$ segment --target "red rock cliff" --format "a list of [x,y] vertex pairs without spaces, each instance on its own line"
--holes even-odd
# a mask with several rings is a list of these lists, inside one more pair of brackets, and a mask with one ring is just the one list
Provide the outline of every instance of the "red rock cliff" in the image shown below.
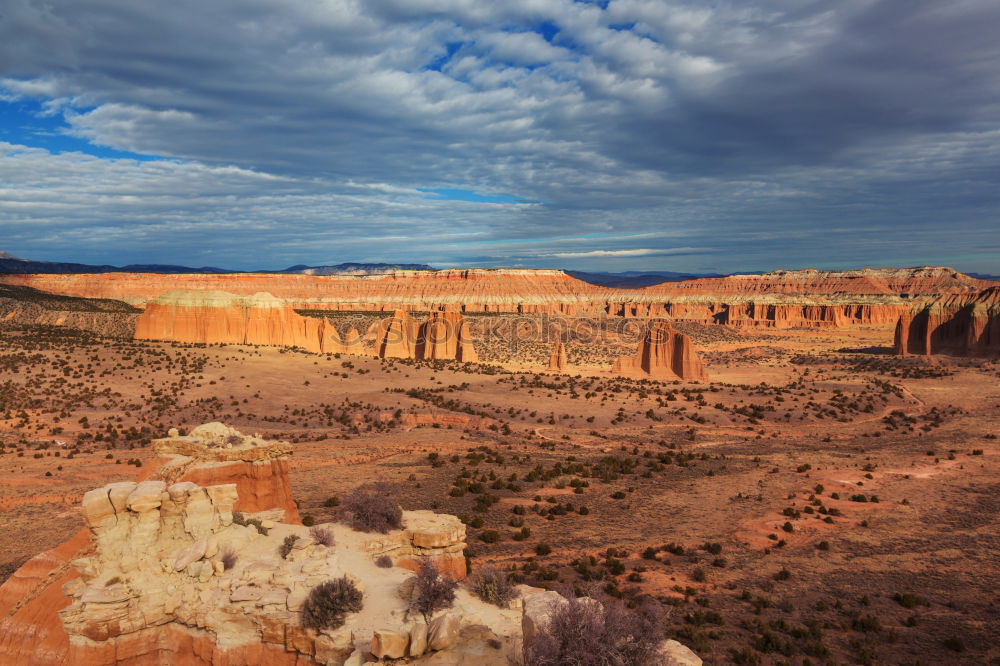
[[960,294],[942,297],[925,306],[903,314],[897,323],[895,338],[895,347],[898,354],[916,354],[927,355],[941,353],[965,356],[1000,356],[1000,287],[993,287],[971,295]]
[[209,344],[217,343],[299,347],[315,353],[350,353],[357,349],[342,340],[334,326],[327,320],[301,316],[281,300],[266,293],[257,293],[248,297],[216,291],[174,290],[149,302],[136,323],[135,339],[156,340]]
[[636,355],[632,357],[621,357],[615,361],[612,372],[619,374],[647,376],[664,379],[680,379],[686,381],[705,380],[707,376],[700,358],[695,350],[690,338],[672,329],[666,321],[655,320],[647,326],[639,343]]

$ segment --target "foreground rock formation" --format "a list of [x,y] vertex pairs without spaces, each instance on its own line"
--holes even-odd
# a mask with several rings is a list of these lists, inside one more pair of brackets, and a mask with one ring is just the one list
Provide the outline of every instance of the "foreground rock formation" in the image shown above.
[[707,376],[702,363],[689,337],[674,330],[666,321],[655,320],[646,326],[635,356],[629,357],[621,357],[615,361],[612,372],[628,376],[646,376],[659,379],[679,379],[685,381],[705,380]]
[[260,292],[246,297],[220,291],[173,290],[149,302],[136,324],[135,339],[208,344],[240,344],[297,347],[316,353],[361,353],[360,337],[352,329],[343,341],[337,330],[328,320],[300,316],[284,302],[268,293]]
[[[169,484],[197,479],[203,483],[234,484],[245,493],[232,504],[234,509],[297,522],[298,516],[287,481],[287,462],[290,446],[281,442],[267,442],[251,437],[245,437],[221,424],[207,424],[194,429],[186,438],[172,433],[166,438],[153,443],[163,456],[147,468],[148,479]],[[46,665],[77,663],[116,663],[105,661],[70,660],[68,656],[70,650],[69,637],[56,613],[70,602],[61,587],[80,576],[73,562],[93,552],[94,544],[90,530],[83,529],[63,545],[30,559],[0,587],[0,663],[20,663]],[[181,649],[193,649],[191,636],[168,636],[164,634],[156,637],[161,643]]]
[[[425,511],[403,512],[403,529],[384,535],[364,534],[338,524],[324,525],[321,532],[279,520],[288,513],[278,500],[289,486],[284,472],[270,476],[271,492],[262,492],[264,483],[235,477],[232,483],[202,485],[188,480],[195,474],[226,480],[240,462],[265,465],[286,455],[288,445],[245,437],[220,424],[207,424],[184,436],[173,434],[155,444],[166,460],[146,481],[114,483],[88,492],[81,501],[86,529],[64,545],[29,561],[0,588],[0,663],[51,664],[329,664],[363,664],[389,634],[425,636],[425,646],[404,642],[414,655],[450,650],[460,659],[483,652],[483,664],[505,664],[506,653],[487,644],[516,634],[520,611],[499,611],[461,592],[453,608],[425,625],[407,613],[407,600],[398,591],[423,559],[429,559],[453,577],[465,577],[465,527],[457,518]],[[312,586],[343,575],[354,581],[364,594],[364,608],[338,629],[317,631],[303,627],[300,610]],[[377,568],[374,558],[387,554],[399,567]],[[279,549],[287,540],[292,542],[284,556]],[[270,504],[278,503],[256,512],[248,507]]]
[[902,355],[913,354],[926,355],[942,353],[964,356],[1000,356],[1000,287],[993,287],[971,295],[953,295],[940,298],[927,305],[903,314],[897,322],[895,337],[895,352]]

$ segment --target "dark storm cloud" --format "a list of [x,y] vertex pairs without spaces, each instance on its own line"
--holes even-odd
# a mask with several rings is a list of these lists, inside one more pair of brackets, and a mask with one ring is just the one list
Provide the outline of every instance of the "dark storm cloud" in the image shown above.
[[[809,265],[956,263],[969,270],[999,270],[995,242],[1000,166],[1000,51],[992,29],[1000,23],[1000,5],[990,0],[845,0],[841,2],[684,2],[616,0],[605,5],[553,0],[448,0],[137,2],[130,0],[9,0],[0,11],[0,99],[44,102],[44,113],[65,118],[66,131],[95,145],[172,160],[141,162],[32,149],[29,135],[0,144],[0,226],[9,251],[73,260],[114,247],[124,260],[259,265],[254,248],[269,247],[273,263],[379,260],[460,264],[730,270]],[[470,189],[502,202],[442,200],[420,189]]]

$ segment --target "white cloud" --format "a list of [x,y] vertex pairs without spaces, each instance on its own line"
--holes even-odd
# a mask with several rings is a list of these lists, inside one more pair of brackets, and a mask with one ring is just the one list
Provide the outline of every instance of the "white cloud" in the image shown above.
[[[577,247],[555,241],[572,233],[669,234],[696,248],[737,248],[728,258],[747,270],[785,262],[790,253],[753,239],[795,236],[798,250],[850,262],[877,244],[873,229],[897,225],[929,255],[944,246],[979,247],[998,206],[996,128],[1000,122],[1000,46],[988,27],[1000,20],[1000,6],[988,0],[968,0],[943,8],[902,0],[846,0],[840,3],[710,3],[681,0],[615,0],[606,6],[562,0],[285,0],[232,0],[137,3],[131,0],[7,0],[0,34],[0,101],[38,99],[47,114],[63,114],[73,135],[102,146],[177,160],[141,163],[7,148],[1,170],[0,229],[27,250],[54,252],[60,237],[41,242],[37,228],[72,229],[74,241],[63,252],[88,251],[88,241],[117,228],[133,229],[136,248],[241,243],[281,247],[281,230],[325,256],[340,247],[387,256],[493,257],[508,242],[534,244],[532,260],[663,261],[664,250],[622,248],[626,241]],[[545,204],[497,207],[427,201],[416,188],[457,188],[504,193]],[[476,242],[439,241],[447,230]],[[558,29],[549,42],[538,31],[543,22]],[[28,142],[9,127],[0,140]],[[677,252],[670,261],[697,261]]]
[[664,256],[678,254],[691,254],[704,252],[707,248],[669,248],[665,249],[634,249],[612,250],[597,250],[581,252],[556,252],[545,256],[551,256],[561,258],[585,258],[608,257],[630,257],[653,256]]

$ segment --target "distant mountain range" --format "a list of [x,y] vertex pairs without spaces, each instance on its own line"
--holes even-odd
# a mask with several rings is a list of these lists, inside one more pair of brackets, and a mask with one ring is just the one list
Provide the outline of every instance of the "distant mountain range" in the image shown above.
[[667,282],[677,282],[702,278],[718,278],[727,276],[720,274],[696,274],[665,271],[657,272],[645,272],[631,271],[618,273],[567,271],[566,272],[570,276],[593,285],[614,288],[635,289]]
[[0,250],[0,273],[35,274],[80,274],[122,272],[166,274],[185,274],[192,273],[215,274],[250,273],[273,274],[295,274],[327,276],[332,275],[375,275],[389,273],[400,270],[436,270],[430,266],[423,264],[342,263],[344,264],[317,266],[297,265],[281,270],[265,270],[237,271],[213,267],[190,267],[174,265],[148,264],[132,264],[120,267],[109,265],[92,265],[64,262],[50,262],[21,259]]
[[[249,273],[266,274],[293,274],[323,276],[350,275],[380,275],[404,270],[411,271],[435,271],[434,267],[424,264],[359,263],[353,262],[321,266],[296,265],[280,270],[260,270],[238,271],[214,267],[195,267],[155,264],[132,264],[120,267],[109,265],[90,265],[77,263],[36,261],[18,258],[6,252],[0,251],[0,273],[31,274],[79,274],[121,272],[165,274],[186,274],[191,273],[214,274]],[[592,272],[566,270],[565,273],[574,278],[597,286],[626,289],[636,289],[668,282],[677,282],[705,278],[722,278],[733,274],[709,273],[703,274],[661,271]],[[1000,276],[972,273],[966,273],[969,277],[985,280],[1000,281]],[[754,275],[763,273],[742,271],[740,275]]]

